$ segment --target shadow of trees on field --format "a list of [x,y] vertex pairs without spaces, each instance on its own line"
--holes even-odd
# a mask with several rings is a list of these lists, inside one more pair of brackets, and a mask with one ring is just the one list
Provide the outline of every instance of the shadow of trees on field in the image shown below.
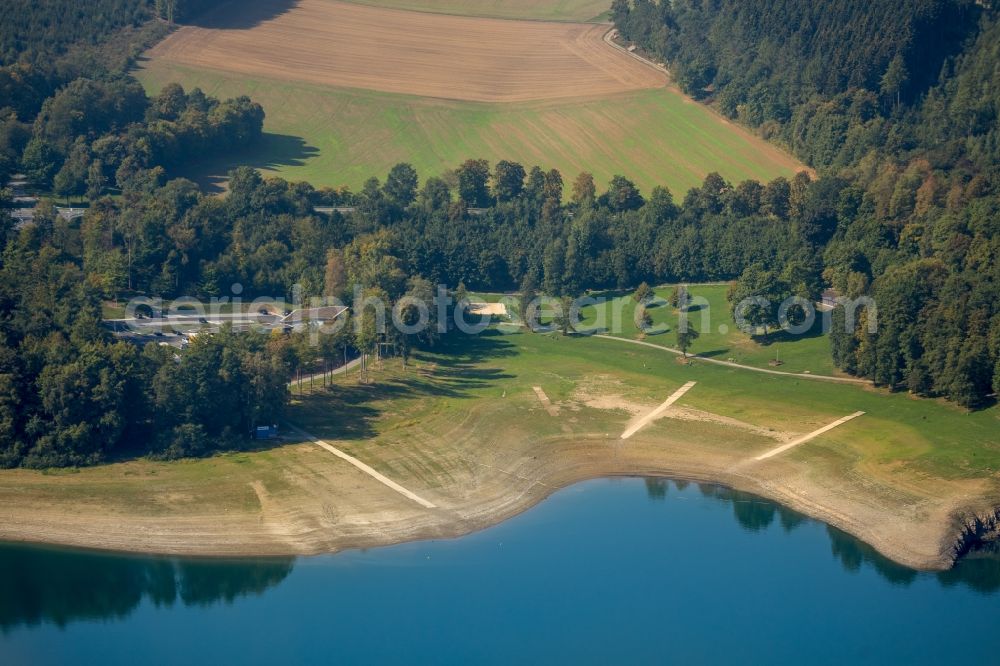
[[250,29],[275,18],[289,11],[299,4],[299,0],[230,0],[212,8],[183,19],[182,24],[205,28],[225,30],[243,30]]
[[304,166],[308,160],[318,155],[320,151],[317,147],[309,145],[302,137],[264,132],[259,142],[242,150],[227,154],[219,158],[199,162],[174,170],[170,176],[187,178],[198,184],[208,194],[220,194],[226,192],[230,172],[241,166],[247,166],[263,169],[278,169],[282,167],[295,167]]
[[614,299],[632,295],[635,290],[617,289],[606,289],[604,290],[597,290],[588,292],[586,295],[596,299]]
[[491,386],[497,381],[515,377],[503,369],[488,363],[516,354],[516,347],[500,333],[491,329],[478,335],[448,334],[432,350],[416,352],[407,371],[386,377],[375,371],[369,384],[354,383],[354,379],[295,397],[301,404],[289,410],[290,419],[319,435],[337,439],[358,440],[374,437],[377,433],[373,425],[379,417],[394,410],[399,400],[421,397],[459,399],[473,398],[473,391]]
[[766,337],[761,334],[752,335],[753,341],[763,346],[769,346],[776,343],[783,343],[794,342],[813,338],[822,337],[827,334],[824,329],[823,318],[818,314],[812,327],[806,332],[798,334],[793,334],[786,330],[782,329],[775,331],[770,331]]

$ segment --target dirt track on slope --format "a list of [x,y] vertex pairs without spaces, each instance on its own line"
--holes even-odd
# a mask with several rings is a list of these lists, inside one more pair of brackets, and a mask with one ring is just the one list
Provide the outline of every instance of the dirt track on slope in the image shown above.
[[254,76],[439,98],[488,102],[507,102],[601,96],[666,85],[666,76],[608,46],[603,40],[606,25],[473,18],[385,9],[325,0],[300,0],[291,9],[250,27],[232,29],[218,12],[204,26],[184,26],[146,54],[168,62]]

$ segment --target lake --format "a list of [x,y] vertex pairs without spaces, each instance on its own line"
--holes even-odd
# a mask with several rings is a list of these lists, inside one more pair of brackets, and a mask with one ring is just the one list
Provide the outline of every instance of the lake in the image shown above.
[[795,662],[944,663],[1000,661],[1000,558],[984,555],[969,557],[948,573],[921,573],[893,564],[853,538],[770,502],[714,486],[639,479],[606,479],[580,484],[562,491],[526,513],[493,528],[457,540],[422,542],[320,557],[228,561],[124,556],[15,545],[0,545],[0,664],[128,663],[530,663]]

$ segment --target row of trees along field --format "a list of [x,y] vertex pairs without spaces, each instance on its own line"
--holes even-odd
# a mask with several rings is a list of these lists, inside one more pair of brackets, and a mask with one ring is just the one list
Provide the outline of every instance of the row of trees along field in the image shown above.
[[1000,23],[995,3],[966,0],[842,0],[820,3],[803,0],[614,0],[613,20],[624,38],[666,62],[685,91],[783,144],[821,171],[818,187],[826,192],[833,234],[822,243],[823,277],[844,296],[872,295],[879,305],[878,332],[870,334],[861,325],[853,334],[835,326],[832,349],[837,366],[886,386],[906,388],[920,395],[942,395],[968,406],[983,405],[1000,383],[1000,273],[1000,199]]
[[[850,186],[838,180],[808,178],[733,185],[713,174],[677,203],[667,189],[657,188],[645,198],[626,177],[618,177],[601,193],[586,172],[566,187],[560,172],[471,159],[452,172],[420,183],[410,165],[397,165],[383,182],[371,178],[360,193],[313,190],[310,186],[269,179],[246,167],[233,173],[227,198],[207,197],[182,178],[163,183],[158,170],[147,170],[123,185],[123,196],[98,198],[81,221],[66,222],[43,204],[35,224],[16,230],[9,221],[4,227],[2,318],[5,398],[2,419],[7,464],[80,464],[131,451],[181,456],[235,443],[256,422],[278,416],[286,398],[284,383],[295,370],[343,356],[346,347],[371,352],[379,340],[371,320],[311,347],[301,338],[224,335],[199,340],[183,353],[152,346],[143,351],[113,339],[98,324],[99,301],[139,292],[167,296],[225,296],[234,282],[244,286],[243,296],[290,297],[295,284],[304,294],[351,298],[355,286],[392,304],[406,295],[429,299],[434,283],[574,296],[591,287],[622,287],[644,281],[736,279],[735,293],[764,289],[776,302],[794,294],[815,300],[824,282],[821,252],[835,246],[844,230],[858,227],[858,206],[845,206]],[[887,268],[875,281],[880,301],[880,334],[874,341],[834,335],[835,356],[841,362],[845,353],[857,362],[886,363],[884,327],[898,336],[913,335],[906,316],[929,316],[925,301],[912,296],[940,289],[959,289],[961,301],[992,303],[995,294],[967,290],[917,243],[903,248],[914,260],[899,261],[899,248],[879,255]],[[946,363],[940,371],[954,383],[926,387],[972,405],[986,394],[962,393],[986,372],[984,392],[996,381],[996,337],[990,337],[976,362]],[[941,347],[963,349],[961,321],[949,317],[936,332],[951,337]],[[334,202],[357,206],[353,213],[314,214],[314,204]],[[857,266],[848,282],[863,286],[879,268]],[[992,241],[971,237],[983,246],[987,272],[996,270]],[[431,337],[391,340],[401,347],[434,343]],[[998,318],[996,314],[974,323],[997,335]],[[881,383],[908,387],[901,373]]]
[[[734,186],[713,173],[678,204],[666,188],[655,188],[646,200],[625,177],[616,177],[605,192],[598,193],[589,174],[578,175],[565,194],[562,174],[502,161],[494,173],[519,172],[518,178],[497,179],[482,160],[470,160],[443,177],[430,177],[421,186],[409,164],[395,166],[383,184],[373,177],[359,193],[316,191],[306,184],[265,179],[248,167],[234,171],[226,200],[203,196],[194,184],[178,178],[160,186],[149,172],[137,178],[138,190],[125,183],[124,198],[96,200],[80,226],[80,250],[88,280],[107,299],[134,291],[168,296],[225,294],[229,285],[238,281],[254,294],[286,296],[297,283],[311,296],[328,293],[325,266],[332,255],[346,262],[375,251],[382,278],[376,285],[354,273],[362,287],[379,287],[395,298],[401,295],[407,278],[418,275],[436,283],[480,289],[516,289],[528,280],[551,295],[577,295],[589,288],[623,288],[644,281],[714,280],[738,277],[747,265],[780,266],[805,297],[818,297],[822,282],[818,249],[836,231],[838,194],[801,175],[790,181],[781,178],[763,186],[751,181]],[[313,205],[332,203],[357,207],[353,213],[313,214]]]
[[[588,173],[580,174],[567,186],[560,172],[471,159],[452,172],[420,182],[410,165],[396,165],[382,182],[371,178],[361,192],[316,191],[306,184],[264,178],[248,167],[233,173],[227,198],[208,197],[183,178],[160,183],[158,170],[148,170],[123,185],[123,197],[99,197],[81,221],[66,222],[43,207],[35,224],[19,229],[5,225],[0,328],[4,336],[2,439],[6,464],[79,464],[131,452],[185,455],[237,444],[252,424],[277,418],[287,397],[285,383],[294,372],[341,358],[348,348],[372,353],[379,341],[372,316],[311,348],[301,336],[222,335],[200,339],[180,353],[150,344],[144,351],[114,339],[97,324],[99,301],[136,292],[207,297],[229,294],[232,283],[241,283],[244,297],[289,297],[296,284],[304,296],[325,295],[350,301],[355,288],[392,304],[409,295],[429,300],[435,283],[571,297],[593,287],[623,287],[641,282],[734,279],[734,293],[754,294],[763,289],[776,303],[793,294],[816,300],[824,283],[822,253],[836,247],[845,230],[859,227],[859,209],[879,202],[868,192],[852,207],[850,185],[836,179],[812,180],[804,174],[762,185],[748,181],[734,186],[713,173],[679,203],[662,187],[643,196],[627,178],[617,177],[600,193]],[[953,281],[941,260],[924,257],[928,249],[917,243],[877,255],[887,268],[857,266],[849,281],[863,286],[874,274],[880,306],[880,330],[874,340],[834,336],[835,358],[882,364],[892,359],[883,329],[901,337],[914,334],[905,316],[932,316],[926,302],[913,295],[956,288],[962,301],[991,304],[994,296]],[[928,366],[952,383],[926,384],[925,389],[974,406],[996,380],[998,318],[995,312],[984,321],[970,323],[991,332],[977,361]],[[964,350],[962,322],[940,311],[942,348]],[[434,343],[433,336],[402,336],[390,330],[390,341],[401,349]],[[983,270],[996,272],[993,241],[971,237],[982,246]],[[312,208],[321,202],[356,205],[353,213],[315,214]],[[880,383],[904,388],[910,376],[901,373]],[[976,198],[998,202],[996,194]]]
[[207,96],[197,89],[188,94],[176,83],[167,86],[152,100],[133,78],[118,76],[101,79],[78,78],[65,85],[44,101],[30,124],[21,122],[16,113],[0,111],[0,151],[8,174],[16,168],[22,170],[36,187],[49,188],[59,197],[86,195],[94,200],[109,189],[120,191],[125,183],[145,170],[174,168],[210,153],[216,154],[255,143],[261,137],[264,115],[262,108],[245,97],[221,101]]
[[129,31],[139,29],[152,18],[151,3],[146,0],[89,0],[85,3],[68,0],[5,0],[0,6],[0,65],[19,63],[43,64],[48,63],[66,67],[71,66],[71,58],[58,63],[53,62],[68,54],[79,55],[87,49],[105,44],[124,31],[126,35],[135,36]]
[[[232,283],[241,282],[245,299],[260,295],[290,297],[294,285],[301,285],[304,296],[323,295],[349,299],[355,288],[392,304],[407,296],[430,300],[434,282],[474,287],[539,289],[553,295],[577,295],[588,287],[625,286],[641,280],[732,278],[751,262],[783,267],[790,293],[818,295],[820,264],[809,258],[827,231],[807,221],[823,195],[807,177],[734,187],[714,174],[677,205],[668,191],[659,187],[646,198],[623,176],[599,194],[589,174],[580,174],[566,190],[562,174],[503,161],[492,168],[483,160],[469,160],[451,173],[421,182],[410,165],[398,164],[382,183],[372,178],[360,193],[315,191],[309,185],[266,179],[247,167],[233,173],[227,198],[207,197],[185,179],[162,182],[162,170],[137,168],[133,178],[121,181],[121,196],[97,198],[81,221],[66,222],[42,203],[34,223],[17,229],[9,219],[4,223],[0,294],[4,397],[0,410],[0,437],[3,465],[83,464],[129,453],[181,456],[235,443],[255,424],[277,418],[287,396],[285,384],[293,371],[342,356],[347,347],[370,353],[380,340],[371,317],[312,348],[299,336],[222,335],[198,339],[185,351],[117,342],[99,324],[99,302],[133,293],[209,296],[229,294]],[[352,214],[317,215],[312,207],[333,201],[357,206]],[[408,337],[389,332],[397,348],[432,344],[432,334]]]

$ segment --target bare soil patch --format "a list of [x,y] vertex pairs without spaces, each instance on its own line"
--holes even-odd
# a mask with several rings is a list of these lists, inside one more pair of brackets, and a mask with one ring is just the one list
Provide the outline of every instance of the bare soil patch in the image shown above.
[[301,0],[290,9],[249,27],[234,29],[227,24],[225,14],[218,12],[200,26],[185,26],[152,49],[147,55],[166,62],[262,77],[441,98],[487,102],[506,102],[600,96],[665,86],[667,77],[603,43],[604,25],[492,19],[433,14],[372,7],[326,0]]
[[749,433],[777,440],[783,442],[792,441],[794,434],[759,426],[736,419],[693,408],[672,406],[664,413],[664,417],[674,419],[697,422],[713,423],[745,431]]
[[507,309],[505,304],[501,302],[484,303],[471,303],[468,309],[471,314],[486,316],[494,316],[503,317],[507,316]]
[[628,387],[618,379],[608,375],[603,374],[591,376],[582,381],[578,382],[572,395],[573,401],[593,409],[622,411],[634,416],[646,413],[655,408],[656,404],[649,404],[645,401],[633,399],[627,396]]

